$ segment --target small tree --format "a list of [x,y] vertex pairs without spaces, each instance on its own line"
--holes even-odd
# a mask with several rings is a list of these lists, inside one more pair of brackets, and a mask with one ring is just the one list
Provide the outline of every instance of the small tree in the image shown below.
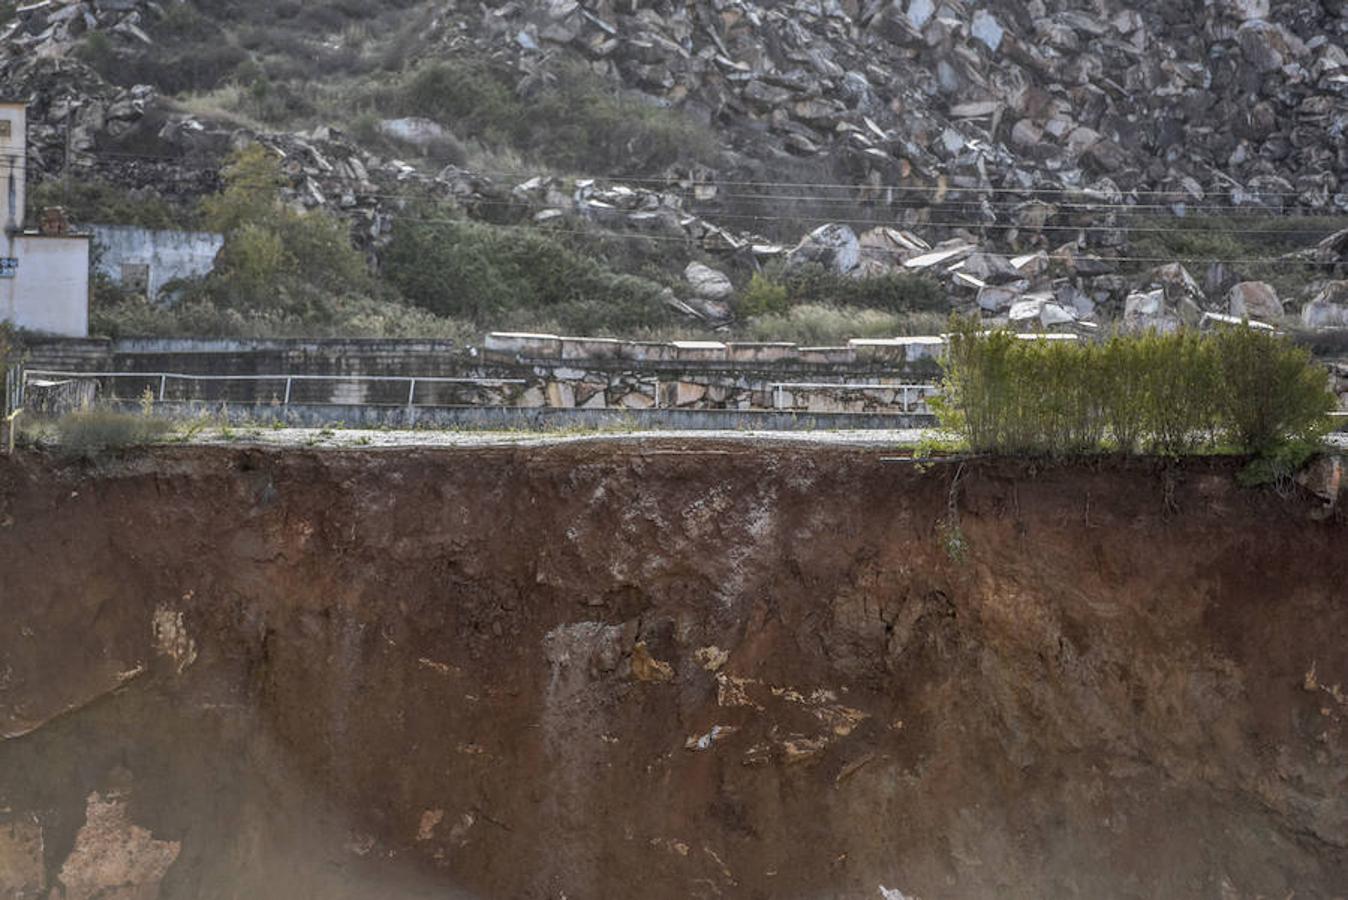
[[206,226],[224,233],[225,239],[218,266],[206,287],[213,298],[235,308],[269,308],[302,301],[311,306],[317,294],[338,295],[367,291],[372,283],[363,257],[354,247],[344,224],[323,210],[300,212],[280,202],[279,192],[285,183],[276,155],[255,144],[237,152],[224,170],[224,191],[201,202]]
[[1247,327],[1223,329],[1214,338],[1222,385],[1221,409],[1225,430],[1229,441],[1258,453],[1265,453],[1290,440],[1315,440],[1324,436],[1330,428],[1329,414],[1336,406],[1325,371],[1313,362],[1310,352],[1295,346],[1287,338]]

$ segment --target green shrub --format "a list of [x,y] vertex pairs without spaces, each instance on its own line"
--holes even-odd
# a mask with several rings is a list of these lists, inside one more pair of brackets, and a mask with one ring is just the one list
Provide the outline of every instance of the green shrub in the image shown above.
[[1321,368],[1313,364],[1311,354],[1287,341],[1250,328],[1221,329],[1212,339],[1217,353],[1222,389],[1220,396],[1221,411],[1231,442],[1262,454],[1290,440],[1314,439],[1323,435],[1328,414],[1336,407],[1333,394],[1326,389],[1326,376]]
[[768,314],[781,314],[786,312],[790,305],[788,290],[784,285],[761,272],[755,272],[745,290],[736,299],[735,308],[739,315],[746,318]]
[[0,373],[4,372],[10,364],[18,358],[18,348],[13,326],[8,322],[0,321]]
[[319,295],[304,303],[286,304],[268,308],[236,308],[208,297],[196,297],[166,309],[140,298],[92,308],[90,319],[90,333],[110,337],[236,337],[241,338],[328,337],[410,337],[451,339],[467,345],[476,341],[479,333],[470,322],[436,316],[396,301],[349,295],[335,296]]
[[149,443],[162,437],[173,427],[167,420],[126,413],[96,407],[67,414],[58,419],[55,426],[62,454],[90,457],[108,451]]
[[786,289],[791,304],[816,304],[850,306],[896,313],[946,310],[949,304],[943,289],[937,282],[922,276],[893,273],[863,277],[842,275],[817,264],[806,264],[786,269],[781,276],[781,283]]
[[737,329],[737,335],[754,341],[790,341],[809,346],[838,345],[851,338],[868,338],[940,333],[948,322],[945,316],[929,313],[914,313],[896,314],[870,309],[845,308],[819,304],[801,304],[789,308],[786,312],[761,315],[753,318]]
[[1094,451],[1111,445],[1127,453],[1140,450],[1167,455],[1184,454],[1222,442],[1246,452],[1267,454],[1292,443],[1318,441],[1328,430],[1333,400],[1324,370],[1285,338],[1245,327],[1206,335],[1185,331],[1167,335],[1115,336],[1106,342],[1023,340],[1004,330],[981,332],[977,321],[954,319],[944,368],[943,395],[937,407],[943,426],[962,435],[978,451],[1066,454]]
[[1281,487],[1290,486],[1291,479],[1324,447],[1319,439],[1299,438],[1263,451],[1247,463],[1237,475],[1237,480],[1242,486],[1251,487],[1270,485]]
[[30,185],[27,202],[29,220],[34,222],[42,208],[56,206],[65,207],[72,223],[79,225],[102,224],[122,224],[154,229],[192,229],[199,223],[194,209],[165,200],[152,190],[138,191],[97,180],[75,179],[70,180],[54,179]]
[[808,302],[817,306],[853,306],[869,310],[881,310],[885,313],[921,313],[925,311],[943,311],[949,308],[949,300],[940,284],[922,275],[906,275],[899,272],[855,278],[812,263],[786,268],[770,269],[759,276],[758,283],[748,284],[757,294],[751,298],[746,290],[739,303],[744,315],[759,315],[786,312],[786,307]]
[[382,256],[382,273],[410,302],[444,316],[466,319],[484,327],[524,327],[532,321],[545,320],[564,330],[579,333],[615,332],[658,324],[671,318],[660,285],[638,277],[617,274],[544,233],[528,229],[500,227],[462,221],[402,219],[395,224],[393,239]]
[[299,212],[278,202],[277,192],[283,181],[276,157],[265,149],[254,145],[236,154],[224,171],[225,190],[202,201],[206,226],[223,233],[226,240],[215,269],[203,288],[215,301],[237,308],[282,306],[289,300],[311,296],[315,290],[332,294],[358,293],[370,289],[372,282],[363,257],[353,246],[346,226],[326,211]]
[[1149,333],[1140,337],[1118,337],[1135,356],[1135,377],[1144,379],[1147,401],[1145,421],[1152,451],[1165,455],[1178,455],[1192,452],[1201,445],[1210,444],[1218,434],[1221,395],[1224,390],[1211,337],[1184,330],[1171,334]]
[[625,173],[657,170],[685,160],[710,160],[716,147],[708,129],[680,111],[643,103],[615,90],[582,64],[562,64],[539,79],[531,91],[516,91],[515,75],[508,69],[477,58],[465,57],[430,64],[416,71],[404,85],[376,90],[369,103],[382,113],[423,116],[442,123],[462,137],[475,139],[490,145],[507,145],[559,168],[579,172]]

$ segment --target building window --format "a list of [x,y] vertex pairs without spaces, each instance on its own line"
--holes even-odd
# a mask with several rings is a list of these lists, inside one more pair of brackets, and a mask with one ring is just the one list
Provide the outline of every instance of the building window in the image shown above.
[[0,120],[0,138],[7,139],[12,138],[12,123],[9,119]]

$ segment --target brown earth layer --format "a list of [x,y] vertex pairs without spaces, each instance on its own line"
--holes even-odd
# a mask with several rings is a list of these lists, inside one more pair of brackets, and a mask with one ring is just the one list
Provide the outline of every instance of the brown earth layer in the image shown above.
[[1049,466],[999,460],[919,467],[866,450],[661,442],[516,449],[362,452],[165,448],[96,466],[23,456],[0,463],[0,897],[138,898],[335,897],[1331,897],[1348,890],[1348,528],[1314,518],[1311,499],[1237,487],[1233,460]]

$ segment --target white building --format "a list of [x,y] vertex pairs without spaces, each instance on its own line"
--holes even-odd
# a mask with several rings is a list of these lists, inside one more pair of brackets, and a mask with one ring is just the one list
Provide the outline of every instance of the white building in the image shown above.
[[25,229],[27,144],[26,107],[24,103],[0,101],[0,229],[0,319],[29,330],[62,336],[87,337],[88,331],[90,237],[69,234],[62,214],[44,214],[38,230]]

